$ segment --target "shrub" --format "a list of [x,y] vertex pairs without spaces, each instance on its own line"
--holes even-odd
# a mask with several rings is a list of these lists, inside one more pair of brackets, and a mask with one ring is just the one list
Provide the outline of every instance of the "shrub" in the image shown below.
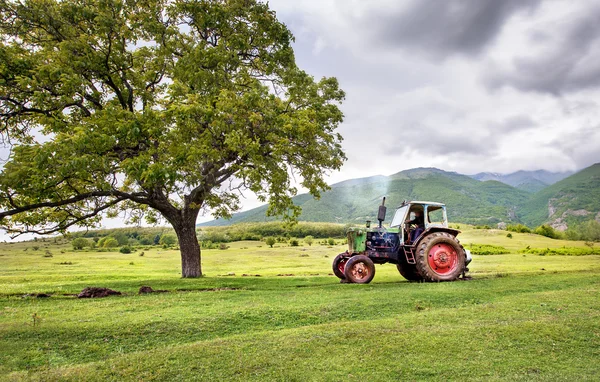
[[477,255],[495,255],[506,254],[511,253],[505,248],[500,246],[481,244],[467,244],[465,247],[470,250],[472,254]]
[[560,233],[550,226],[546,225],[541,225],[535,229],[533,233],[544,236],[554,239],[557,239],[561,237]]
[[164,234],[160,236],[159,244],[163,245],[164,246],[169,246],[173,245],[177,243],[177,239],[175,235],[171,234],[165,234],[167,233]]
[[276,242],[275,238],[271,237],[267,237],[264,242],[272,248],[273,246]]
[[224,243],[220,243],[219,245],[219,249],[221,250],[225,250],[231,247],[229,246]]
[[99,241],[99,246],[101,246],[103,248],[115,248],[119,246],[119,245],[118,241],[114,238],[110,236],[104,238]]
[[74,249],[76,250],[80,250],[84,248],[85,247],[89,247],[90,245],[89,241],[87,239],[79,237],[80,238],[75,238],[71,243]]
[[532,248],[528,247],[518,252],[523,253],[532,254],[541,256],[552,255],[572,256],[593,255],[600,255],[600,248],[584,248],[576,247],[548,248]]
[[290,245],[291,246],[299,246],[299,241],[296,239],[292,239],[289,241]]
[[518,224],[514,225],[508,225],[506,228],[507,231],[515,232],[520,233],[530,233],[532,232],[530,228],[522,224]]
[[304,241],[307,245],[312,246],[312,244],[314,241],[314,237],[311,235],[309,235],[304,238]]
[[129,246],[124,246],[120,248],[119,252],[124,254],[128,254],[132,252],[132,248]]
[[505,236],[508,238],[512,238],[513,237],[511,233],[510,232]]
[[328,238],[327,240],[327,244],[331,246],[335,245],[335,240],[332,238]]

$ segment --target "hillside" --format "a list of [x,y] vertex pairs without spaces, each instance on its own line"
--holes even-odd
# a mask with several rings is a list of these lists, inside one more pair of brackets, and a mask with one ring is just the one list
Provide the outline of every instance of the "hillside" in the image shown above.
[[[450,221],[474,224],[494,224],[501,221],[511,221],[512,211],[529,197],[528,193],[497,181],[488,181],[482,182],[461,174],[430,168],[419,168],[400,172],[389,177],[381,176],[349,180],[332,185],[332,189],[322,194],[321,200],[315,200],[308,194],[298,195],[293,201],[304,209],[299,220],[348,223],[362,222],[366,220],[375,220],[377,208],[383,197],[387,196],[388,220],[392,218],[394,208],[404,200],[428,200],[445,202],[448,207],[448,217]],[[270,220],[265,217],[266,205],[249,211],[235,214],[231,220],[219,220],[202,224],[204,225],[224,225],[243,222]]]
[[523,170],[507,174],[501,174],[488,172],[484,172],[473,175],[470,176],[477,180],[483,181],[492,180],[498,181],[512,186],[531,193],[534,193],[543,189],[573,174],[573,172],[550,172],[545,170],[529,171],[521,171]]
[[552,224],[555,228],[564,229],[570,224],[593,219],[600,220],[600,162],[545,188],[531,196],[527,202],[518,211],[517,215],[526,225],[535,226],[547,222]]

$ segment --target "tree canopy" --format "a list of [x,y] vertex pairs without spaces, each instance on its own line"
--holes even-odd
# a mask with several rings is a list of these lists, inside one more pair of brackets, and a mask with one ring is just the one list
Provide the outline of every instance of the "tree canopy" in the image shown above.
[[65,231],[69,226],[95,226],[105,214],[111,216],[126,210],[131,223],[144,218],[152,222],[163,216],[176,230],[182,253],[183,277],[201,276],[200,251],[195,234],[195,222],[200,211],[211,211],[215,217],[227,217],[239,208],[241,191],[249,189],[270,205],[268,213],[294,219],[300,212],[290,199],[297,193],[291,182],[294,177],[315,196],[328,187],[323,179],[327,171],[339,169],[345,158],[337,128],[344,118],[338,106],[345,96],[334,77],[317,80],[296,66],[290,31],[265,4],[254,0],[190,1],[144,0],[0,0],[0,133],[3,141],[12,151],[0,174],[0,226],[11,233],[32,232],[42,234]]

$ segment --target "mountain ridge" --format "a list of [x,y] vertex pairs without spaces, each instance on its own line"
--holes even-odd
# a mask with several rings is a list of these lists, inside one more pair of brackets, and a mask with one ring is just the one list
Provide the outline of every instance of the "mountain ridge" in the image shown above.
[[[404,200],[427,200],[444,202],[447,206],[449,220],[454,223],[466,223],[491,226],[501,222],[534,225],[549,222],[559,229],[564,229],[571,222],[580,221],[598,212],[600,220],[600,207],[593,202],[582,205],[591,210],[584,212],[572,208],[564,198],[557,202],[552,202],[555,198],[555,192],[562,192],[572,196],[577,190],[577,185],[583,182],[598,170],[600,179],[600,163],[556,182],[556,187],[546,186],[540,191],[532,192],[518,188],[497,180],[477,180],[472,176],[426,167],[404,170],[389,176],[378,175],[341,181],[331,185],[331,189],[323,193],[318,201],[308,194],[302,194],[293,198],[295,204],[303,208],[300,220],[345,223],[355,223],[373,219],[382,197],[387,196],[387,207],[394,208]],[[278,219],[264,216],[268,207],[264,205],[253,209],[235,214],[229,221],[221,219],[199,224],[199,226],[226,225],[244,222],[269,221]],[[548,213],[548,203],[557,205],[556,216]],[[586,190],[600,187],[593,183],[582,186]],[[537,174],[543,173],[547,182],[552,173],[543,170]],[[584,171],[584,176],[568,179]],[[521,180],[525,174],[535,172],[520,172]],[[572,219],[573,211],[579,211],[574,213],[577,219]],[[550,187],[548,194],[542,192]],[[565,187],[571,191],[564,191]]]

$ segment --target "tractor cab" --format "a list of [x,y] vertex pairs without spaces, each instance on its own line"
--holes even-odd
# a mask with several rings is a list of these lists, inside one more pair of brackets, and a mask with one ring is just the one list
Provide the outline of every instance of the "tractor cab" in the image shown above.
[[416,243],[425,231],[437,228],[448,229],[448,223],[445,205],[441,203],[422,201],[415,201],[407,202],[405,201],[396,211],[390,225],[391,228],[397,228],[399,231],[401,245],[408,245]]

